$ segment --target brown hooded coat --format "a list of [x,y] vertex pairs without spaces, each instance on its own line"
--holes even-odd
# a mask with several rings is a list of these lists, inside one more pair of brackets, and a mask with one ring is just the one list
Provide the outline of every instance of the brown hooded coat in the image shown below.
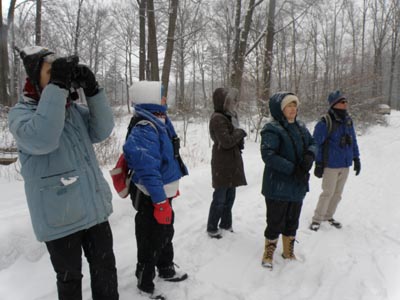
[[240,147],[239,146],[246,134],[244,130],[239,128],[234,127],[227,111],[231,104],[229,101],[233,101],[228,94],[228,90],[220,88],[222,89],[218,92],[214,93],[213,98],[215,112],[211,116],[209,125],[210,135],[213,142],[211,165],[212,173],[212,184],[213,188],[222,188],[242,186],[247,184],[244,172],[243,162]]

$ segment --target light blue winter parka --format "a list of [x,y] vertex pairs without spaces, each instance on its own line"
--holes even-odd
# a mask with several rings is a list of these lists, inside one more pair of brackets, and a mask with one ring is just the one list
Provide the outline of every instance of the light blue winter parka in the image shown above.
[[35,101],[23,96],[18,103],[10,110],[8,118],[10,130],[16,140],[21,164],[21,173],[24,179],[26,195],[33,227],[36,236],[39,241],[51,241],[91,227],[107,220],[112,211],[112,195],[109,187],[99,167],[92,144],[103,141],[111,134],[114,124],[112,112],[103,90],[92,97],[87,98],[88,107],[74,103],[66,107],[67,91],[49,83],[44,89],[39,102]]

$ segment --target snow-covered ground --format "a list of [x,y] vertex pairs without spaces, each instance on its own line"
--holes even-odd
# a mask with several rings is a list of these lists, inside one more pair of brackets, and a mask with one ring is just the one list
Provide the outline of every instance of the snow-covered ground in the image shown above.
[[[396,300],[400,299],[400,189],[395,187],[399,185],[400,165],[400,112],[392,111],[388,127],[378,126],[371,128],[359,139],[362,167],[361,173],[357,178],[352,171],[346,186],[343,199],[335,217],[345,225],[340,231],[324,223],[317,233],[307,229],[320,192],[321,180],[311,176],[310,190],[304,202],[295,248],[299,261],[284,261],[280,256],[281,242],[278,246],[273,272],[262,268],[260,263],[264,245],[265,213],[265,202],[260,192],[263,166],[257,142],[246,141],[244,157],[248,186],[238,188],[236,201],[233,209],[235,233],[226,233],[221,240],[210,239],[204,232],[212,193],[210,173],[210,149],[206,124],[189,124],[188,146],[182,151],[190,168],[190,175],[181,181],[181,196],[175,202],[176,219],[175,228],[175,262],[189,274],[189,279],[180,283],[169,283],[156,281],[157,288],[165,293],[169,300],[278,300],[282,299],[289,300]],[[5,174],[13,173],[0,165],[0,194],[0,300],[53,300],[57,298],[54,272],[44,245],[35,240],[31,226],[23,189],[23,182]],[[136,260],[136,249],[134,231],[134,210],[128,200],[119,198],[114,193],[114,212],[110,219],[114,235],[114,248],[117,261],[120,300],[146,299],[137,292],[134,271]],[[84,259],[84,299],[91,299],[87,264]],[[104,168],[105,177],[110,181],[108,168]],[[183,132],[179,123],[176,131]],[[127,125],[120,127],[123,133]]]

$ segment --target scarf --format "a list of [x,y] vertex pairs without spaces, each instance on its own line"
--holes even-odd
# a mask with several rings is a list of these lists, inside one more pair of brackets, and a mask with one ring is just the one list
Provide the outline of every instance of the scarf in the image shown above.
[[32,84],[30,80],[27,77],[23,90],[23,94],[24,96],[34,100],[37,102],[40,100],[40,96],[38,92]]

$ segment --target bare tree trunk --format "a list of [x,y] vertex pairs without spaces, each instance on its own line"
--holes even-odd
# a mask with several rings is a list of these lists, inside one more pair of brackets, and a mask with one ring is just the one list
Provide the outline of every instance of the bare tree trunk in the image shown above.
[[[360,73],[362,78],[364,73],[365,53],[365,39],[366,21],[368,5],[367,4],[368,0],[364,0],[363,3],[362,23],[361,45],[361,69]],[[362,79],[361,77],[360,83],[362,86]]]
[[12,104],[11,98],[9,94],[10,86],[9,70],[8,47],[8,30],[13,23],[14,17],[15,6],[16,0],[12,0],[9,7],[7,20],[7,24],[3,23],[2,6],[2,0],[0,0],[0,104],[7,106],[11,106]]
[[128,74],[131,71],[130,68],[131,61],[130,63],[131,49],[131,39],[129,39],[129,43],[126,48],[125,55],[125,80],[126,98],[126,102],[128,111],[130,114],[130,102],[129,87],[128,82],[130,82],[131,78]]
[[313,103],[317,103],[317,90],[318,70],[318,26],[313,21],[313,31],[312,29],[313,35],[313,62],[313,73],[312,92],[312,97]]
[[389,80],[388,103],[388,105],[392,107],[392,97],[393,87],[394,75],[396,63],[397,54],[398,42],[398,37],[400,29],[400,17],[399,0],[395,0],[392,4],[393,13],[392,22],[391,53],[390,76]]
[[[274,31],[275,14],[276,0],[270,0],[269,5],[268,15],[267,36],[265,42],[264,62],[263,73],[263,85],[262,100],[264,101],[263,105],[267,102],[270,96],[271,82],[271,75],[273,59],[273,45],[275,32]],[[264,105],[260,108],[264,115],[268,108]]]
[[232,58],[232,69],[230,81],[232,86],[237,88],[237,78],[238,74],[236,73],[238,68],[238,63],[239,49],[241,30],[240,22],[241,18],[241,0],[236,0],[235,11],[235,23],[234,27],[235,33],[233,45]]
[[42,14],[42,0],[36,0],[36,12],[35,31],[35,45],[41,45],[41,32]]
[[84,0],[78,0],[78,7],[76,25],[75,31],[74,46],[74,54],[77,55],[78,55],[78,47],[80,35],[80,20],[82,5]]
[[140,29],[139,38],[139,80],[141,81],[146,79],[146,24],[146,0],[141,0],[140,2],[139,15],[139,31]]
[[193,51],[192,56],[192,69],[193,74],[192,81],[192,108],[193,112],[195,110],[196,98],[196,58],[195,51]]
[[158,52],[156,32],[155,15],[154,8],[154,4],[153,0],[148,0],[147,3],[148,30],[148,52],[149,56],[148,56],[150,64],[150,80],[156,81],[160,81],[159,75],[158,56]]
[[292,27],[292,46],[293,66],[293,81],[290,86],[292,91],[293,89],[295,94],[299,94],[298,93],[299,88],[297,84],[297,75],[298,77],[297,70],[297,57],[296,53],[297,35],[296,24],[293,3],[291,7]]
[[[241,89],[241,85],[244,67],[245,55],[246,53],[248,36],[250,31],[255,5],[255,0],[250,0],[248,6],[247,14],[246,15],[243,30],[239,32],[239,40],[237,45],[234,46],[239,48],[234,50],[236,55],[233,59],[233,70],[232,74],[231,79],[232,86],[237,88],[239,90]],[[240,20],[240,10],[239,13],[239,17],[235,17]],[[237,6],[240,1],[238,0]],[[235,29],[238,31],[240,29]],[[238,35],[238,33],[235,34]]]
[[171,0],[170,2],[169,17],[169,21],[167,39],[167,43],[166,47],[163,67],[162,74],[162,83],[164,87],[164,96],[167,96],[168,92],[169,79],[174,47],[174,41],[176,25],[177,15],[178,8],[179,2],[178,0]]

